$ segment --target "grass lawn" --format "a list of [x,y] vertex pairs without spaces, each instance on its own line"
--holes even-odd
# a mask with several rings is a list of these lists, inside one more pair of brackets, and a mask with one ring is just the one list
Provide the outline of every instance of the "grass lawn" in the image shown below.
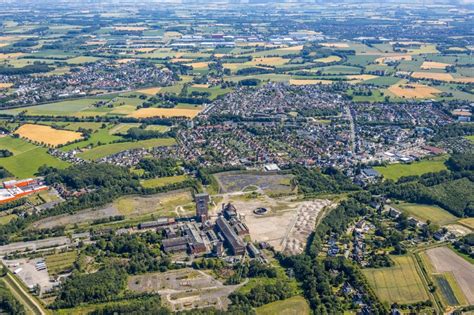
[[7,224],[13,219],[17,217],[17,215],[13,214],[7,214],[9,215],[0,216],[0,225],[4,225]]
[[447,169],[444,163],[447,157],[448,156],[443,156],[431,159],[423,160],[418,162],[414,162],[410,164],[391,164],[387,166],[382,166],[374,167],[374,169],[383,175],[387,179],[397,180],[401,177],[405,176],[420,175],[431,172],[438,172]]
[[386,302],[390,304],[395,302],[400,303],[413,303],[429,299],[427,292],[420,277],[415,268],[415,263],[411,256],[391,256],[395,263],[395,266],[387,268],[376,268],[364,269],[363,272],[369,283],[374,289],[375,292],[382,302]]
[[146,188],[152,188],[165,186],[171,184],[178,183],[186,180],[187,179],[186,175],[179,175],[177,176],[163,177],[159,178],[155,178],[143,180],[141,181],[141,185]]
[[160,138],[156,139],[152,139],[140,141],[131,142],[115,143],[108,144],[96,147],[81,153],[77,156],[89,160],[94,160],[102,158],[106,156],[112,155],[122,151],[133,149],[142,148],[150,148],[162,146],[170,146],[176,143],[175,139],[171,138]]
[[473,143],[474,143],[474,135],[472,135],[464,137],[469,140]]
[[40,166],[46,165],[61,168],[66,168],[69,164],[48,154],[46,148],[39,147],[20,139],[9,137],[0,138],[0,147],[10,150],[15,155],[5,158],[0,158],[0,166],[2,166],[15,176],[18,178],[24,178],[33,177]]
[[385,95],[379,90],[371,90],[372,94],[373,95],[353,95],[353,91],[348,89],[347,93],[350,97],[351,95],[354,102],[383,102],[385,99]]
[[298,314],[299,315],[310,314],[310,310],[309,306],[307,302],[303,297],[299,296],[295,296],[288,299],[267,304],[257,308],[256,311],[257,315],[272,315],[276,314],[281,315],[294,315]]
[[438,225],[445,225],[456,222],[458,218],[441,208],[437,206],[432,205],[428,205],[408,203],[400,203],[395,207],[406,213],[424,221],[430,220],[432,222]]

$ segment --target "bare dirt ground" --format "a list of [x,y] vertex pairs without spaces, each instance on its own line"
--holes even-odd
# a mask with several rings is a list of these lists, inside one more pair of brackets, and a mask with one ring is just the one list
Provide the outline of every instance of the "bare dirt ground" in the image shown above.
[[[314,230],[317,217],[320,212],[332,203],[328,200],[298,201],[291,197],[281,198],[271,198],[265,195],[260,195],[256,198],[250,198],[249,195],[230,195],[223,198],[223,203],[230,202],[235,205],[239,214],[249,229],[252,240],[260,242],[262,241],[267,242],[277,250],[293,254],[301,253],[305,246],[309,234]],[[257,215],[253,211],[260,207],[265,208],[269,211],[263,215]]]
[[239,171],[237,172],[228,172],[216,174],[214,175],[218,182],[222,193],[234,192],[241,191],[250,186],[258,186],[267,193],[290,193],[291,189],[290,182],[292,175],[265,173],[244,173]]
[[32,241],[11,243],[6,245],[0,246],[0,255],[7,254],[16,251],[22,251],[29,250],[33,251],[38,250],[44,248],[57,247],[72,244],[69,238],[65,236],[60,237],[56,237]]
[[97,219],[105,218],[117,215],[120,215],[118,209],[111,204],[103,208],[95,210],[84,210],[72,215],[67,214],[43,219],[36,222],[31,225],[31,228],[36,229],[40,229],[51,228],[57,226],[64,226],[75,223],[79,224],[83,222],[91,221]]
[[101,208],[83,210],[71,215],[67,214],[46,218],[33,223],[30,228],[36,229],[51,228],[57,226],[65,226],[73,224],[79,224],[93,221],[94,220],[119,215],[124,215],[127,217],[135,217],[148,214],[156,214],[159,216],[169,216],[178,209],[182,210],[178,215],[186,215],[190,212],[184,210],[182,206],[189,206],[192,202],[192,197],[189,190],[177,190],[166,193],[162,193],[148,196],[127,196],[120,198],[109,204]]
[[433,248],[426,251],[435,270],[440,273],[445,272],[452,272],[459,286],[470,304],[474,304],[474,266],[447,247],[436,247],[438,248]]
[[156,273],[130,277],[128,281],[128,288],[133,291],[140,292],[155,292],[161,294],[163,303],[175,311],[194,308],[200,308],[212,306],[221,309],[226,309],[229,302],[227,296],[242,285],[230,286],[225,286],[219,281],[204,272],[186,268],[187,269],[174,270],[163,273]]

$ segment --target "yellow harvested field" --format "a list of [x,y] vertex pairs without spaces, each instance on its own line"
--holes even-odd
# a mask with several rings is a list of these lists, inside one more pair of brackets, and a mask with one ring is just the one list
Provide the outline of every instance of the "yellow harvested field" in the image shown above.
[[206,69],[208,66],[208,62],[197,62],[193,63],[186,64],[186,65],[194,67],[192,68],[194,69]]
[[118,26],[113,28],[116,30],[121,31],[143,31],[148,29],[147,27],[139,26]]
[[373,79],[377,78],[379,76],[374,75],[362,74],[360,75],[347,75],[346,78],[348,78],[350,81],[350,83],[357,83]]
[[209,84],[193,84],[192,87],[197,88],[209,88]]
[[338,56],[327,56],[329,57],[321,58],[314,60],[316,62],[326,63],[337,62],[341,60],[342,59]]
[[322,84],[330,84],[334,81],[328,80],[323,80],[305,79],[290,79],[289,81],[290,85],[303,85]]
[[293,46],[281,48],[278,50],[285,51],[294,52],[298,52],[302,50],[303,49],[303,45],[299,45],[297,46]]
[[455,82],[462,83],[474,83],[474,77],[465,77],[461,78],[454,78]]
[[227,56],[227,54],[219,53],[217,53],[213,55],[217,58],[221,58]]
[[[462,82],[463,79],[455,79],[451,74],[447,73],[441,73],[421,72],[413,72],[411,76],[414,78],[421,79],[427,79],[443,81],[455,81]],[[474,81],[474,78],[464,78],[468,80],[473,79]],[[465,81],[468,82],[470,81]]]
[[435,97],[435,94],[442,92],[435,88],[421,84],[416,84],[396,85],[389,86],[388,91],[398,97],[405,98],[431,98]]
[[49,126],[42,125],[28,124],[24,124],[18,128],[14,133],[20,136],[20,137],[25,138],[34,142],[42,143],[53,146],[57,146],[81,139],[82,139],[82,133],[66,130],[61,130],[55,129]]
[[134,49],[134,51],[144,53],[148,53],[152,52],[156,50],[156,48],[149,47],[147,48],[140,48]]
[[237,42],[236,44],[237,46],[252,47],[261,46],[265,46],[266,43],[264,42]]
[[421,69],[445,69],[446,67],[451,66],[451,64],[436,62],[434,62],[424,61],[422,65],[421,64]]
[[161,90],[161,87],[150,87],[152,88],[147,88],[138,90],[135,92],[137,92],[149,95],[154,96]]
[[15,59],[24,55],[24,53],[19,53],[20,52],[16,53],[10,53],[4,54],[6,53],[0,53],[0,59]]
[[173,58],[172,57],[171,62],[176,63],[188,63],[193,61],[193,59],[185,58]]
[[182,117],[193,118],[197,116],[202,109],[191,109],[169,108],[142,108],[127,116],[137,118],[163,117]]
[[412,56],[410,55],[393,55],[391,56],[381,57],[376,59],[375,62],[380,64],[384,64],[388,62],[402,61],[403,60],[410,61],[412,60]]
[[258,58],[253,58],[252,61],[244,63],[247,65],[254,65],[252,66],[260,65],[273,66],[277,66],[286,64],[289,60],[281,57],[256,57]]
[[131,62],[136,60],[137,59],[126,58],[124,59],[117,59],[116,62],[120,64],[123,64]]
[[14,83],[0,83],[0,89],[9,88],[14,85],[12,84]]
[[473,232],[474,230],[474,218],[464,218],[460,220],[457,222],[463,225],[471,229]]
[[322,43],[321,45],[325,47],[336,48],[349,48],[349,45],[346,43]]
[[88,41],[84,44],[92,46],[95,45],[103,45],[107,43],[107,41],[105,40],[91,40],[93,41]]

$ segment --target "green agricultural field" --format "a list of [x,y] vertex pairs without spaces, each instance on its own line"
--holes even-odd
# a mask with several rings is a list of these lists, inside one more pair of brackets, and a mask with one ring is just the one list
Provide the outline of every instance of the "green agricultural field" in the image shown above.
[[440,226],[445,225],[456,222],[459,219],[445,210],[437,206],[427,205],[408,203],[400,203],[395,207],[409,215],[413,216],[426,222],[428,220]]
[[87,147],[91,145],[97,146],[99,143],[103,145],[108,144],[114,141],[119,140],[124,138],[111,133],[110,127],[102,129],[99,129],[93,132],[89,138],[89,139],[82,141],[70,144],[59,148],[60,151],[66,152],[74,149]]
[[46,165],[61,168],[66,168],[69,164],[54,157],[48,154],[46,148],[39,147],[29,143],[21,139],[9,137],[0,138],[0,147],[5,148],[13,153],[13,156],[5,158],[0,158],[0,165],[6,169],[11,173],[18,178],[25,178],[34,176],[40,166]]
[[153,188],[160,187],[185,181],[187,179],[186,175],[180,175],[178,176],[173,176],[167,177],[155,178],[143,180],[141,181],[141,185],[146,188]]
[[310,314],[310,309],[307,301],[301,296],[295,296],[288,299],[267,304],[257,308],[256,311],[257,315],[299,315]]
[[188,89],[188,93],[192,93],[193,91],[200,92],[207,92],[211,94],[209,98],[212,100],[216,98],[221,95],[226,94],[232,91],[234,89],[230,88],[226,88],[224,89],[219,86],[216,86],[207,88],[193,87],[189,87]]
[[474,135],[472,135],[464,137],[469,140],[473,143],[474,143]]
[[320,69],[322,73],[327,74],[354,74],[360,74],[362,70],[362,69],[357,67],[338,65],[334,65],[336,66],[331,66],[319,68]]
[[380,77],[368,80],[363,82],[363,84],[370,84],[378,86],[390,86],[400,81],[400,78],[387,76],[382,76],[384,77]]
[[61,253],[45,256],[45,260],[49,275],[54,276],[68,271],[72,269],[74,263],[77,258],[77,254],[74,250],[69,252]]
[[382,302],[390,303],[412,303],[429,300],[428,294],[419,275],[416,270],[414,261],[411,256],[391,256],[395,263],[395,266],[386,268],[372,268],[362,270],[372,288],[373,287],[375,292]]
[[175,144],[175,139],[171,138],[160,138],[156,139],[152,139],[140,141],[131,142],[113,143],[100,146],[93,148],[78,155],[80,157],[89,160],[95,160],[123,151],[132,149],[143,148],[149,148],[163,146],[169,146]]
[[431,172],[438,172],[447,169],[444,163],[447,157],[439,157],[427,160],[423,160],[418,162],[414,162],[410,164],[391,164],[387,166],[379,166],[373,168],[380,173],[387,179],[397,180],[401,177],[405,176],[420,175]]
[[80,99],[46,104],[42,105],[32,106],[19,108],[6,110],[0,110],[0,114],[5,114],[16,115],[21,112],[25,111],[29,115],[51,115],[56,116],[61,115],[72,116],[80,112],[89,108],[99,100],[95,99],[89,98]]
[[67,60],[66,62],[69,64],[74,65],[78,65],[82,64],[95,62],[101,58],[86,56],[80,56],[78,57],[72,58]]
[[[104,123],[94,122],[72,122],[70,123],[61,123],[63,128],[69,130],[73,131],[77,131],[79,128],[88,129],[95,131],[100,129],[103,124]],[[55,122],[52,122],[53,125],[59,123]],[[44,123],[43,121],[42,124]]]
[[109,129],[108,133],[114,135],[123,133],[121,134],[123,134],[127,132],[130,128],[135,128],[140,126],[140,124],[138,123],[120,123]]

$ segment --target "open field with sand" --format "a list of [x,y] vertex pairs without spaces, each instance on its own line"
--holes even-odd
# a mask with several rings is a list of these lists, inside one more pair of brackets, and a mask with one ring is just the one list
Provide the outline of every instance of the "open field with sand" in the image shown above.
[[214,176],[219,183],[220,191],[224,193],[245,191],[245,189],[250,186],[257,186],[268,194],[275,193],[292,193],[290,183],[293,175],[288,175],[278,174],[243,172],[239,171],[231,172],[226,172],[214,174]]
[[429,299],[428,294],[418,273],[415,267],[415,262],[411,256],[391,256],[395,263],[395,266],[386,268],[371,268],[362,270],[369,283],[374,289],[375,292],[382,302],[393,303],[413,303],[423,301]]
[[25,124],[18,128],[14,133],[21,137],[37,143],[43,143],[50,146],[56,146],[68,143],[74,141],[82,139],[82,134],[78,132],[66,130],[61,130],[55,129],[49,126],[41,125],[29,124]]
[[174,310],[178,310],[202,307],[214,307],[218,309],[225,309],[230,302],[227,296],[239,288],[242,285],[225,285],[208,274],[202,271],[185,268],[187,269],[172,270],[162,273],[154,273],[129,277],[128,282],[128,289],[135,292],[146,293],[144,292],[155,293],[159,293],[162,297],[162,303],[166,306]]
[[137,118],[163,117],[182,117],[193,118],[197,116],[202,109],[191,109],[169,108],[143,108],[136,111],[129,115],[130,117]]
[[413,83],[409,84],[400,85],[396,84],[389,87],[388,91],[397,97],[404,98],[435,98],[437,94],[442,92],[434,87],[426,86],[428,85],[418,84]]
[[[252,193],[243,194],[239,193],[230,193],[224,195],[222,202],[226,203],[230,201],[238,210],[239,214],[243,216],[243,220],[248,227],[250,232],[251,240],[260,242],[262,241],[270,243],[276,250],[283,251],[289,254],[299,254],[304,250],[308,237],[315,227],[317,217],[324,208],[331,205],[331,201],[322,199],[307,201],[295,201],[290,198],[271,198],[266,195],[257,193],[258,197],[252,197]],[[263,208],[268,209],[266,213],[260,215],[253,212],[258,208]],[[216,207],[216,212],[220,207]]]
[[474,304],[474,265],[469,262],[458,255],[453,251],[447,247],[438,247],[436,248],[428,249],[426,253],[433,267],[435,272],[442,273],[452,273],[457,283],[470,304]]

